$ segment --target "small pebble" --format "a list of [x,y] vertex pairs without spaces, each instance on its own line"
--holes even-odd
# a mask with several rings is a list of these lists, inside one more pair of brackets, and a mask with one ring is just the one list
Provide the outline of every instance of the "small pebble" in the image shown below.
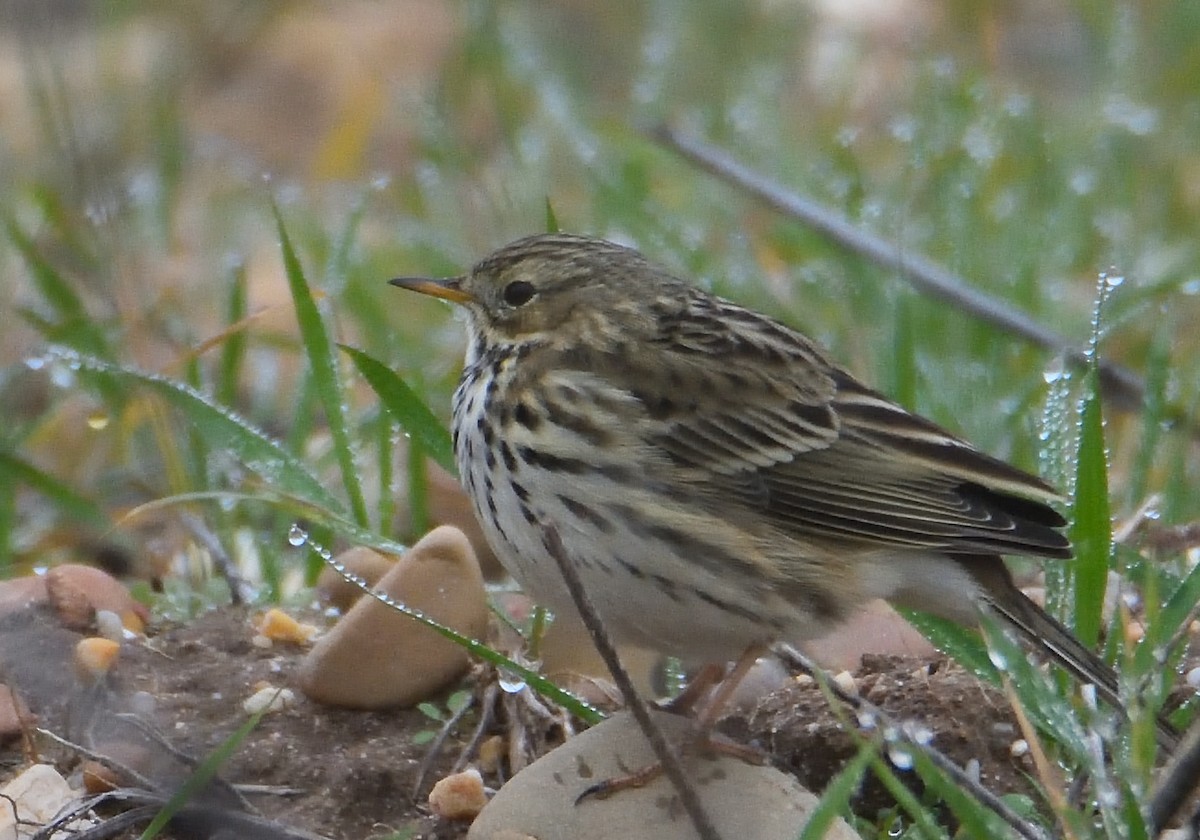
[[313,625],[299,622],[293,617],[278,608],[271,608],[256,622],[255,627],[258,634],[273,642],[277,641],[303,645],[309,643],[319,632],[317,627]]
[[261,688],[243,702],[243,710],[249,714],[256,714],[263,711],[276,712],[290,708],[295,705],[295,696],[291,689],[285,688],[278,688],[268,685]]
[[843,671],[834,676],[833,682],[846,693],[853,695],[858,694],[858,686],[857,681],[853,675],[847,671]]
[[1012,757],[1020,757],[1026,755],[1029,751],[1029,743],[1024,739],[1017,739],[1011,743],[1009,752]]
[[1186,681],[1189,686],[1194,689],[1200,689],[1200,667],[1195,667],[1188,671],[1185,678]]
[[452,820],[473,820],[487,803],[487,797],[479,771],[472,768],[441,779],[434,786],[428,797],[429,806],[437,816]]
[[120,644],[110,639],[98,637],[89,637],[79,641],[75,649],[74,662],[77,674],[84,679],[95,680],[105,676],[111,669],[117,660],[120,649]]
[[98,633],[102,637],[118,643],[122,642],[125,638],[126,629],[119,614],[110,610],[105,609],[96,611],[95,620]]

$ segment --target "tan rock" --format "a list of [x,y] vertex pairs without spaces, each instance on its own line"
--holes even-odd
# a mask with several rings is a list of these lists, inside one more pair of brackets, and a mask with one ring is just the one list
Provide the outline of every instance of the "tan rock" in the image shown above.
[[46,589],[51,603],[57,613],[62,624],[69,629],[82,630],[90,628],[93,624],[97,610],[108,610],[122,617],[123,621],[136,617],[142,624],[131,629],[138,633],[150,615],[147,608],[135,599],[120,581],[100,569],[78,564],[64,564],[50,568],[44,576]]
[[13,612],[17,612],[25,609],[32,605],[44,603],[48,600],[48,595],[44,576],[35,575],[0,581],[0,616]]
[[86,682],[102,679],[115,665],[120,652],[120,644],[110,639],[99,637],[86,637],[77,643],[74,653],[74,664],[77,675]]
[[[462,675],[470,665],[467,652],[429,628],[369,597],[356,603],[332,629],[316,643],[301,665],[298,682],[307,695],[317,702],[351,708],[371,709],[410,706],[434,695]],[[430,532],[408,551],[379,581],[377,589],[469,637],[480,638],[486,633],[488,613],[482,577],[468,540],[458,529],[442,526]]]
[[[468,840],[485,840],[524,835],[544,840],[597,840],[604,838],[692,840],[696,832],[679,804],[677,792],[663,775],[642,787],[624,790],[607,799],[590,798],[575,804],[580,794],[603,779],[619,777],[653,762],[652,753],[642,732],[629,713],[620,713],[566,742],[513,777],[484,808],[469,830]],[[722,837],[744,840],[792,840],[799,835],[818,799],[791,777],[769,766],[751,764],[728,756],[711,757],[691,754],[684,757],[685,769],[698,788],[707,813]],[[681,743],[695,722],[675,715],[656,713],[655,718],[673,743]],[[824,836],[832,840],[857,840],[858,835],[839,819]]]
[[[395,564],[396,558],[363,546],[355,546],[341,553],[335,559],[351,572],[366,581],[370,586],[374,586]],[[347,580],[332,567],[326,565],[320,573],[316,585],[316,592],[321,603],[335,607],[343,613],[347,612],[364,593],[361,588]]]
[[469,769],[440,779],[434,786],[429,795],[428,802],[434,814],[445,819],[456,820],[473,820],[488,802],[479,770]]

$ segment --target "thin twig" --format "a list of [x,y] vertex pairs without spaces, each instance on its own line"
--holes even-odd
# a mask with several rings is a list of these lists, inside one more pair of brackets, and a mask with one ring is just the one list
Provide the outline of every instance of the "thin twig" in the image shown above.
[[784,643],[776,643],[771,650],[785,662],[804,671],[825,684],[830,691],[856,713],[864,712],[880,726],[896,733],[896,737],[912,748],[921,752],[936,766],[1012,827],[1019,835],[1027,840],[1050,840],[1051,836],[1039,827],[1024,819],[997,796],[979,783],[968,773],[931,745],[911,737],[906,728],[896,723],[881,709],[863,698],[844,689],[808,657],[792,646]]
[[180,515],[180,521],[191,534],[208,552],[213,562],[227,583],[230,590],[231,602],[235,607],[246,603],[253,597],[253,588],[241,575],[236,565],[216,536],[200,518],[183,511]]
[[486,686],[480,704],[480,712],[478,722],[451,769],[451,773],[457,773],[463,770],[472,755],[478,751],[493,720],[496,701],[499,688],[493,683]]
[[661,763],[664,772],[677,791],[682,805],[702,840],[720,840],[720,836],[704,808],[698,793],[685,772],[678,753],[653,719],[648,705],[638,693],[622,663],[595,607],[583,586],[577,570],[568,556],[557,530],[549,524],[542,527],[542,543],[556,562],[569,593],[594,643],[655,755]]
[[[1073,363],[1086,366],[1091,362],[1080,348],[1066,337],[999,299],[973,288],[952,271],[922,256],[910,253],[900,244],[863,230],[848,219],[811,199],[786,190],[743,164],[721,149],[665,125],[660,125],[649,131],[650,137],[707,172],[745,191],[775,210],[808,226],[845,248],[904,278],[917,290],[945,301],[970,314],[1064,356]],[[1141,408],[1146,390],[1144,380],[1129,369],[1101,358],[1098,362],[1102,389],[1116,407],[1130,412]]]
[[423,759],[418,769],[415,782],[412,791],[413,800],[416,800],[423,785],[426,777],[446,740],[465,715],[475,706],[475,699],[472,695],[459,709],[455,710],[443,724],[436,736],[430,743]]

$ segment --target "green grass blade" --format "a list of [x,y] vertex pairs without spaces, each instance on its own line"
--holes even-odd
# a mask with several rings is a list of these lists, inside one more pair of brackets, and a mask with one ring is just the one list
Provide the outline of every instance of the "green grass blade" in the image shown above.
[[825,788],[816,807],[811,811],[809,818],[797,840],[822,840],[838,816],[849,809],[849,801],[860,789],[867,769],[871,762],[877,755],[877,748],[874,742],[864,740],[854,758],[843,767],[830,781]]
[[415,441],[419,442],[425,453],[450,472],[456,472],[451,439],[444,426],[419,397],[392,369],[361,350],[345,345],[338,346],[349,355],[360,373],[376,393],[385,407]]
[[420,611],[410,607],[373,588],[339,562],[326,550],[308,540],[309,549],[324,562],[332,567],[348,581],[359,587],[368,595],[375,598],[391,608],[415,620],[484,661],[517,675],[533,690],[562,706],[589,725],[593,725],[603,719],[602,713],[559,687],[542,675],[482,643],[441,624]]
[[226,739],[197,766],[195,770],[168,800],[140,836],[139,840],[152,840],[159,835],[173,817],[199,794],[215,777],[221,766],[232,756],[269,710],[269,706],[255,713]]
[[8,235],[30,270],[31,278],[45,302],[57,317],[57,321],[43,322],[43,332],[49,331],[48,340],[68,345],[82,352],[110,359],[113,355],[104,335],[69,282],[39,253],[33,241],[24,233],[13,219],[5,218],[5,224]]
[[1101,629],[1103,604],[1112,547],[1112,530],[1108,486],[1108,470],[1102,411],[1096,374],[1093,370],[1085,378],[1086,395],[1082,412],[1071,538],[1075,548],[1075,561],[1070,565],[1074,581],[1074,608],[1075,634],[1088,648],[1096,645]]
[[559,233],[561,229],[558,219],[548,195],[545,200],[545,220],[547,233]]
[[365,527],[369,522],[367,507],[358,476],[358,472],[344,410],[344,395],[338,375],[332,344],[278,209],[273,206],[285,269],[301,333],[302,341],[309,363],[319,401],[325,413],[342,479],[355,519]]
[[35,490],[51,502],[68,518],[78,522],[84,522],[106,532],[112,527],[112,522],[99,505],[78,493],[74,489],[0,446],[0,478],[6,487],[21,483]]
[[[247,343],[247,338],[244,330],[237,329],[227,335],[223,342],[219,360],[215,391],[216,401],[229,406],[236,405],[238,389]],[[245,265],[238,265],[232,271],[229,278],[226,302],[225,323],[233,325],[238,324],[246,317],[248,306],[248,291]]]
[[345,512],[344,504],[326,490],[310,472],[304,463],[265,433],[197,391],[182,383],[58,348],[56,353],[78,370],[82,378],[93,379],[110,387],[140,387],[152,391],[181,412],[212,448],[229,450],[248,468],[273,485],[276,491],[297,497],[312,505],[339,513]]

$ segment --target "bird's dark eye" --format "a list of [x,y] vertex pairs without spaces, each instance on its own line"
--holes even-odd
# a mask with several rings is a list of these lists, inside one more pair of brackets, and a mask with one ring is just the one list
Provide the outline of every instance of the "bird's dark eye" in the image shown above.
[[523,305],[532,299],[536,293],[534,285],[525,281],[514,281],[505,286],[502,295],[504,300],[508,305],[516,307]]

